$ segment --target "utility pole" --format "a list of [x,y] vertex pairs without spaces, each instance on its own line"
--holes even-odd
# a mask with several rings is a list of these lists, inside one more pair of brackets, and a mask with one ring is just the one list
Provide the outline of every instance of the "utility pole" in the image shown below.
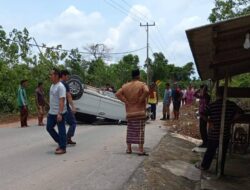
[[140,23],[141,28],[142,27],[146,27],[147,37],[147,53],[146,62],[145,60],[147,67],[147,84],[149,85],[151,81],[149,80],[151,80],[149,74],[150,67],[149,64],[149,41],[148,43],[149,35],[149,26],[155,26],[155,22],[152,24],[148,24],[148,22],[144,25]]

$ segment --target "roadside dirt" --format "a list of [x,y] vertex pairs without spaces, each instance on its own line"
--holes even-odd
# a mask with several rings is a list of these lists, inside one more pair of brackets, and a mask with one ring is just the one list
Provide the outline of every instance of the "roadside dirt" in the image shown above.
[[[173,137],[170,135],[166,135],[161,141],[159,145],[156,148],[150,155],[140,166],[131,177],[126,184],[124,184],[123,190],[192,190],[196,189],[199,184],[199,180],[193,180],[186,177],[178,174],[178,171],[184,171],[184,173],[195,173],[200,171],[195,171],[193,164],[200,160],[199,156],[190,151],[195,145],[185,140]],[[177,174],[174,172],[168,169],[171,165],[171,163],[177,163],[177,165],[172,167],[176,169]],[[182,164],[190,165],[190,168],[182,168]]]
[[197,118],[196,111],[198,110],[198,106],[196,105],[191,105],[187,106],[185,105],[181,107],[180,112],[180,116],[179,120],[171,120],[173,119],[164,122],[164,124],[167,128],[170,131],[168,132],[177,133],[186,136],[192,137],[193,138],[200,139],[199,126],[199,119]]
[[[20,116],[17,114],[9,114],[7,115],[1,115],[0,118],[0,128],[6,128],[10,127],[12,128],[16,127],[20,127]],[[28,125],[33,125],[37,124],[37,116],[35,115],[30,115],[28,118]]]

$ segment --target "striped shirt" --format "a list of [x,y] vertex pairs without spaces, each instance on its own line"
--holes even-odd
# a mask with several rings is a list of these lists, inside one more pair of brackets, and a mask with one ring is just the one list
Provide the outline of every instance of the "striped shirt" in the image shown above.
[[[204,110],[205,116],[207,116],[212,124],[212,125],[208,130],[208,139],[213,140],[219,140],[220,132],[221,116],[222,112],[222,108],[223,100],[221,99],[219,99],[214,102],[208,105]],[[242,112],[241,108],[238,107],[234,102],[227,100],[226,103],[225,121],[224,132],[224,139],[229,139],[230,137],[230,131],[231,125],[236,114]]]

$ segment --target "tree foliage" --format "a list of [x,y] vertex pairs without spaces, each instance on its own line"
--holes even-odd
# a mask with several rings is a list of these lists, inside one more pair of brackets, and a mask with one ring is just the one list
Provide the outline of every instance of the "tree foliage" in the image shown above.
[[224,20],[237,17],[239,16],[243,16],[249,14],[250,14],[250,1],[248,0],[215,0],[215,6],[212,10],[211,14],[209,16],[209,21],[213,23]]
[[[47,48],[45,43],[37,48],[33,41],[33,37],[31,37],[27,29],[20,31],[14,28],[8,35],[0,25],[0,105],[1,109],[0,112],[9,113],[18,111],[17,102],[17,91],[19,84],[22,79],[28,79],[29,83],[27,90],[28,97],[30,105],[29,108],[31,112],[36,112],[35,106],[34,93],[38,82],[42,81],[44,84],[46,94],[48,99],[49,86],[50,88],[49,72],[53,67],[57,67],[60,69],[66,68],[73,74],[79,75],[83,79],[84,83],[90,84],[97,87],[103,87],[108,83],[118,89],[125,83],[131,80],[131,71],[136,68],[140,68],[139,63],[139,56],[131,54],[125,55],[116,63],[110,64],[105,61],[110,55],[108,50],[111,50],[104,45],[91,45],[84,48],[89,51],[88,55],[92,56],[91,60],[87,55],[80,52],[77,48],[66,51],[62,49],[62,44]],[[150,60],[151,74],[153,80],[160,80],[165,82],[170,81],[182,80],[186,84],[191,81],[190,77],[193,73],[193,63],[188,63],[182,67],[177,67],[173,64],[169,64],[163,53],[153,53],[153,60]],[[147,77],[146,71],[141,68],[141,77],[143,81],[146,81]]]

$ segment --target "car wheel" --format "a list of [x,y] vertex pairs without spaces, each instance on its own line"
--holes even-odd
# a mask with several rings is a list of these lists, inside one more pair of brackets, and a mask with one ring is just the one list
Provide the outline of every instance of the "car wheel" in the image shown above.
[[71,96],[72,94],[72,99],[75,100],[76,100],[80,99],[83,93],[83,88],[82,84],[79,80],[72,78],[68,80],[67,83],[69,85]]
[[81,82],[82,84],[83,82],[80,76],[76,75],[70,75],[69,81],[71,79],[75,79]]

